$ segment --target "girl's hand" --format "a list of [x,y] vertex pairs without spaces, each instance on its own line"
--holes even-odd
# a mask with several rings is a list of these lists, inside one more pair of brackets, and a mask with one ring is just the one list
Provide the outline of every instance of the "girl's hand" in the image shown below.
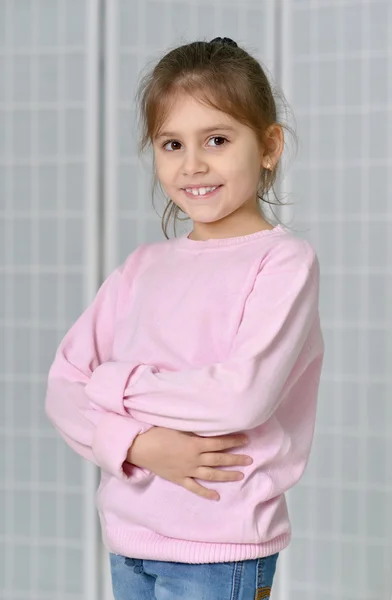
[[237,448],[247,443],[247,437],[242,434],[233,434],[216,437],[201,437],[191,433],[186,433],[159,427],[154,427],[147,432],[138,436],[128,452],[127,461],[136,466],[147,469],[160,477],[183,487],[193,493],[206,499],[219,500],[220,496],[217,492],[203,487],[194,478],[211,482],[215,481],[224,482],[241,480],[244,476],[242,472],[230,470],[221,470],[217,467],[247,466],[253,463],[252,459],[245,455],[231,454],[225,451],[233,448]]

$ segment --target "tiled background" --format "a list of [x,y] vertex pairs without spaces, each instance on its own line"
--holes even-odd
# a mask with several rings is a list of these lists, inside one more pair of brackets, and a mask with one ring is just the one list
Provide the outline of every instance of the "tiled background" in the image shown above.
[[[302,483],[289,495],[294,533],[293,545],[283,556],[274,600],[390,600],[392,593],[392,379],[392,211],[387,201],[391,196],[392,82],[391,50],[392,4],[387,0],[105,0],[0,0],[0,537],[0,598],[4,600],[99,600],[101,564],[95,549],[97,532],[92,506],[96,472],[65,447],[45,420],[43,409],[46,375],[59,339],[92,297],[100,280],[141,242],[161,239],[160,222],[151,207],[148,161],[137,158],[134,95],[140,70],[170,46],[199,38],[231,36],[257,56],[283,88],[296,116],[300,150],[280,188],[295,205],[282,211],[283,220],[317,247],[322,269],[321,310],[327,350],[320,396],[319,416],[313,455]],[[104,38],[104,90],[98,84],[100,38]]]
[[97,222],[96,165],[97,94],[94,85],[96,67],[97,7],[92,3],[76,0],[0,0],[0,359],[0,598],[7,600],[97,600],[96,563],[93,545],[96,529],[91,507],[96,476],[92,467],[86,465],[61,442],[45,418],[43,409],[47,372],[60,338],[92,297],[97,285]]

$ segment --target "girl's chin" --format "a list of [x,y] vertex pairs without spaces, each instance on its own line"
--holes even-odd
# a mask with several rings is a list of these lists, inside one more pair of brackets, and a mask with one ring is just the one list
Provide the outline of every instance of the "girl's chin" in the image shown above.
[[236,209],[223,211],[221,209],[220,211],[218,206],[214,206],[216,207],[206,205],[206,204],[198,206],[193,203],[191,206],[186,204],[182,202],[177,202],[173,200],[174,204],[181,210],[183,214],[187,215],[192,221],[197,222],[204,224],[208,224],[217,222],[222,220],[229,216]]
[[228,215],[222,214],[217,213],[213,214],[206,214],[209,211],[195,210],[190,211],[186,211],[186,213],[191,220],[198,223],[207,224],[216,222],[223,219]]

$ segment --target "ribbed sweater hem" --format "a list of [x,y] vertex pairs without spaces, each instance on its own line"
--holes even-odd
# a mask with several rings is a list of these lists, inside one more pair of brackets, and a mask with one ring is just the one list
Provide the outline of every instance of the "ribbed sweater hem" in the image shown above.
[[278,553],[288,546],[291,538],[290,532],[281,535],[267,542],[258,544],[212,543],[198,542],[168,538],[152,532],[128,531],[123,528],[112,528],[108,530],[103,530],[103,541],[109,552],[131,558],[150,560],[196,564],[216,563],[248,560],[252,560]]

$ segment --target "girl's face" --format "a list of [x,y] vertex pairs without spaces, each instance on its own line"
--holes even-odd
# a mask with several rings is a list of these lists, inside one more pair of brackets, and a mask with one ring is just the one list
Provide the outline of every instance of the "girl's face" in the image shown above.
[[255,132],[225,113],[205,105],[188,95],[181,95],[175,102],[167,119],[153,144],[157,174],[161,184],[167,194],[195,223],[211,224],[224,219],[239,209],[258,212],[257,191],[263,157]]

